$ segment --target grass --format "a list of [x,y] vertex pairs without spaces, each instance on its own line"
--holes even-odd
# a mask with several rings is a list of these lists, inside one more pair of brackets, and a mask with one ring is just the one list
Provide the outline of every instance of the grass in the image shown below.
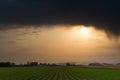
[[110,69],[100,69],[86,68],[70,67],[11,67],[9,68],[0,68],[0,80],[120,80],[120,70]]

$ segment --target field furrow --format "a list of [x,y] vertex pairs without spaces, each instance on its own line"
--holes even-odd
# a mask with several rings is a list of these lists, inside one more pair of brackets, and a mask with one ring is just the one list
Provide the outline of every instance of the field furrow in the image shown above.
[[70,67],[28,67],[30,68],[26,67],[20,67],[16,68],[15,67],[11,68],[0,68],[0,80],[120,80],[120,70],[118,69],[119,70],[115,69],[102,69],[86,68]]

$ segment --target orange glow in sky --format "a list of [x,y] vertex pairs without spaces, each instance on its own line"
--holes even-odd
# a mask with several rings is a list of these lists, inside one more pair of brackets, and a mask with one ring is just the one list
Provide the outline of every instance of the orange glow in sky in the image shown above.
[[119,56],[120,40],[119,38],[117,42],[115,39],[109,39],[107,36],[106,32],[102,30],[95,29],[94,26],[86,26],[82,25],[76,26],[70,26],[66,27],[64,26],[56,25],[51,28],[48,28],[42,27],[34,29],[35,28],[24,29],[20,29],[10,30],[6,32],[0,32],[0,37],[1,35],[2,39],[0,39],[0,53],[4,53],[0,55],[0,59],[2,60],[11,61],[15,62],[16,61],[20,62],[29,61],[50,62],[57,62],[55,63],[64,62],[79,62],[83,63],[96,62],[105,62],[103,61],[110,62],[115,62],[119,61]]

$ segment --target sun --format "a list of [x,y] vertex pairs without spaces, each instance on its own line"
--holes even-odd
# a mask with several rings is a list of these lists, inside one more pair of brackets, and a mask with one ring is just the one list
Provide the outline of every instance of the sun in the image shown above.
[[91,31],[88,27],[84,27],[84,26],[80,28],[79,31],[79,35],[83,38],[90,38],[91,36]]
[[84,27],[83,26],[80,30],[81,34],[86,35],[88,35],[90,31],[88,28]]
[[93,38],[94,36],[93,32],[94,34],[94,29],[91,27],[82,26],[79,26],[75,27],[72,31],[72,36],[76,38],[84,39],[88,39],[86,40]]

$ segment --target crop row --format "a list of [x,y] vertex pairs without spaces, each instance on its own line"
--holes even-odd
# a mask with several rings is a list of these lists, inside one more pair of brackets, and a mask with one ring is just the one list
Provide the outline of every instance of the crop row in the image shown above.
[[95,69],[85,68],[69,67],[19,67],[21,68],[17,67],[19,68],[0,68],[0,80],[120,80],[120,70],[108,69]]

